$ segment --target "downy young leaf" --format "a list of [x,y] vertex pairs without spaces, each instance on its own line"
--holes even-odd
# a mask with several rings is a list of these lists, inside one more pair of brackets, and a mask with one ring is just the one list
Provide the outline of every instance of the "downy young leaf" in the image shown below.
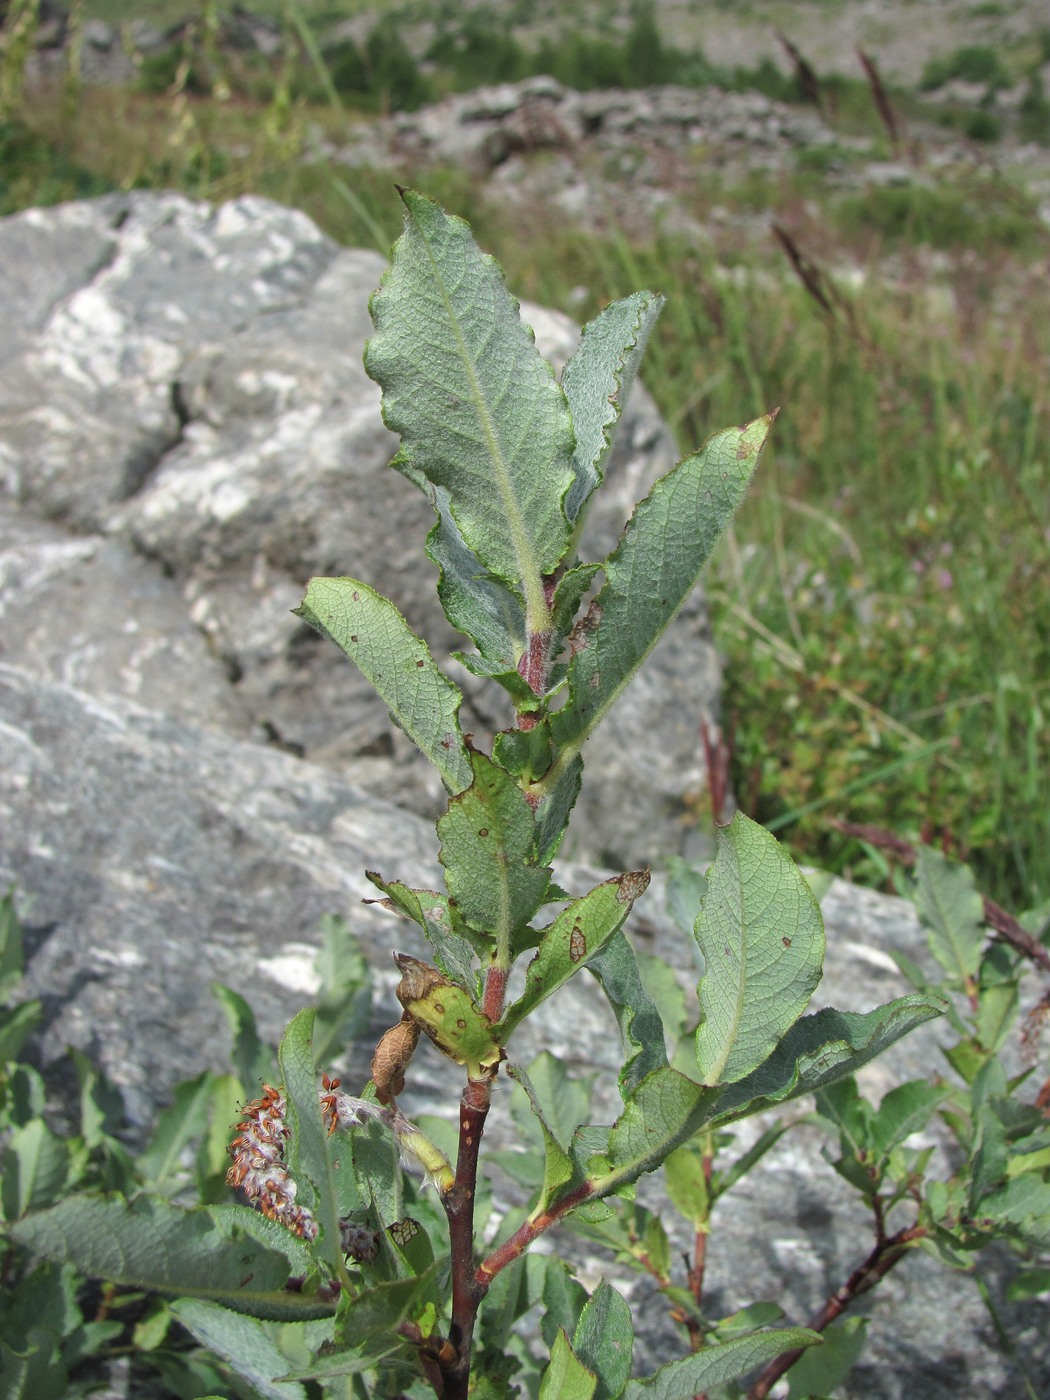
[[404,190],[405,228],[393,251],[392,264],[370,304],[376,332],[366,347],[365,368],[383,389],[383,420],[403,439],[399,457],[448,493],[449,505],[467,547],[485,567],[522,594],[534,625],[547,615],[541,577],[553,573],[568,547],[570,527],[561,504],[572,482],[573,427],[564,395],[522,321],[496,262],[479,251],[467,225],[419,194]]
[[483,567],[466,544],[450,510],[448,492],[442,488],[433,488],[433,501],[438,519],[427,538],[426,554],[440,568],[438,594],[446,617],[452,626],[472,639],[481,656],[505,670],[513,671],[525,648],[526,632],[524,609],[520,595]]
[[920,846],[916,866],[915,904],[920,917],[929,931],[930,950],[949,975],[965,988],[977,974],[986,937],[981,896],[977,891],[973,875],[968,867],[951,862],[929,846]]
[[617,1400],[630,1377],[634,1336],[631,1311],[627,1301],[603,1279],[581,1313],[572,1340],[573,1349],[578,1359],[598,1378],[593,1400]]
[[748,1116],[774,1104],[794,1099],[854,1073],[912,1030],[943,1013],[944,1003],[936,998],[915,994],[896,999],[868,1013],[847,1013],[828,1008],[798,1020],[768,1059],[746,1078],[724,1088],[711,1119],[718,1126]]
[[604,462],[611,445],[614,427],[621,414],[648,339],[665,299],[645,290],[611,304],[584,327],[579,348],[565,366],[561,379],[577,437],[573,459],[574,481],[564,504],[569,521],[575,522],[583,505],[603,478]]
[[[278,1056],[284,1087],[290,1133],[287,1150],[289,1170],[298,1187],[297,1202],[311,1210],[322,1232],[317,1251],[328,1263],[338,1278],[345,1274],[339,1231],[339,1194],[333,1144],[322,1117],[318,1093],[318,1077],[313,1055],[314,1010],[306,1007],[288,1025],[279,1047]],[[341,1157],[344,1170],[350,1170],[349,1152]]]
[[209,1211],[176,1208],[158,1198],[141,1195],[130,1202],[118,1197],[71,1196],[47,1210],[26,1217],[6,1228],[8,1235],[41,1257],[73,1265],[83,1273],[124,1287],[209,1299],[234,1309],[278,1320],[303,1320],[331,1315],[334,1304],[319,1302],[316,1296],[285,1290],[290,1268],[287,1255],[260,1243],[256,1235],[240,1229],[232,1216],[214,1218]]
[[627,1101],[623,1112],[610,1133],[605,1153],[609,1165],[592,1174],[596,1194],[603,1197],[659,1166],[673,1150],[693,1136],[710,1117],[718,1096],[717,1090],[696,1083],[669,1067],[655,1071],[645,1078]]
[[473,995],[478,988],[469,945],[454,932],[454,923],[447,896],[433,891],[412,889],[399,882],[386,882],[378,873],[369,871],[365,876],[388,897],[382,903],[406,916],[422,930],[434,951],[435,961],[444,973]]
[[629,682],[682,605],[743,498],[773,418],[768,415],[749,424],[717,434],[696,454],[687,458],[654,485],[648,496],[637,506],[614,553],[604,564],[606,580],[595,605],[599,618],[594,631],[579,646],[569,666],[569,701],[552,716],[552,735],[563,751],[557,769],[576,753]]
[[619,1075],[620,1093],[626,1103],[642,1080],[654,1070],[668,1066],[663,1024],[659,1011],[643,984],[634,951],[625,934],[621,931],[614,934],[587,966],[598,981],[616,1016],[626,1057]]
[[541,1379],[539,1390],[539,1400],[592,1400],[597,1391],[597,1377],[577,1358],[565,1333],[559,1330],[551,1350],[551,1360]]
[[601,884],[563,910],[543,934],[536,954],[528,966],[524,992],[508,1009],[495,1032],[503,1043],[516,1027],[533,1009],[567,981],[597,953],[622,926],[637,899],[649,885],[649,871],[639,871],[617,876]]
[[705,1084],[737,1082],[763,1063],[807,1006],[821,975],[825,942],[820,908],[794,863],[772,835],[738,811],[728,828],[718,830],[718,855],[707,876],[707,891],[696,924],[696,940],[705,959],[705,973],[697,987],[704,1018],[696,1035],[697,1064]]
[[215,1352],[232,1366],[237,1375],[246,1379],[264,1400],[305,1400],[305,1391],[300,1384],[277,1381],[288,1371],[288,1360],[276,1344],[267,1328],[257,1320],[204,1300],[183,1297],[171,1304],[171,1311],[200,1344]]
[[630,1381],[623,1391],[623,1400],[692,1400],[696,1394],[736,1379],[766,1364],[787,1351],[819,1344],[822,1340],[818,1333],[802,1327],[794,1327],[756,1334],[706,1347],[698,1352],[668,1364],[647,1379]]
[[509,775],[484,755],[476,752],[471,755],[475,780],[471,786],[450,800],[447,811],[436,824],[441,844],[439,858],[446,871],[446,885],[459,917],[477,931],[488,935],[495,947],[514,948],[514,938],[542,905],[552,875],[549,867],[536,865],[535,817],[520,788]]
[[462,692],[438,669],[425,643],[414,634],[394,605],[365,584],[351,578],[313,578],[297,614],[320,633],[334,641],[370,681],[389,708],[393,718],[437,768],[447,789],[455,794],[471,782],[470,764],[458,720]]

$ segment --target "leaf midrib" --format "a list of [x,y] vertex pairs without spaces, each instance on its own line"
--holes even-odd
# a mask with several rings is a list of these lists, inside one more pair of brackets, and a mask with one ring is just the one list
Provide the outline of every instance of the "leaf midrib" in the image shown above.
[[510,472],[503,454],[491,415],[471,358],[458,316],[453,306],[444,277],[432,251],[429,241],[420,229],[425,250],[455,338],[458,352],[470,386],[470,394],[481,423],[490,459],[495,469],[497,488],[505,510],[521,576],[521,582],[526,603],[527,625],[530,632],[546,631],[549,621],[538,563],[532,551],[519,504],[512,488]]

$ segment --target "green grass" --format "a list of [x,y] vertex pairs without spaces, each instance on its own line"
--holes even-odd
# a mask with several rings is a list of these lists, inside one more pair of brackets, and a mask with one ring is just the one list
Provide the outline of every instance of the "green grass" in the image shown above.
[[1050,607],[1050,548],[1046,512],[1050,442],[1050,292],[1037,275],[1050,247],[1028,197],[1004,181],[960,174],[867,195],[835,194],[813,168],[780,175],[698,179],[691,210],[701,221],[716,202],[733,214],[771,211],[818,267],[860,266],[866,277],[849,289],[824,280],[825,306],[802,287],[774,241],[729,230],[721,247],[662,237],[638,246],[617,235],[584,235],[543,208],[500,210],[463,171],[342,171],[298,159],[308,122],[336,132],[353,116],[299,103],[199,100],[85,89],[73,114],[50,92],[35,95],[7,168],[6,209],[109,187],[164,184],[217,200],[251,189],[304,209],[337,240],[386,248],[401,224],[393,180],[415,182],[471,221],[479,240],[502,261],[515,292],[585,319],[614,297],[648,284],[670,298],[649,352],[645,377],[685,452],[718,428],[779,404],[781,411],[757,486],[707,583],[716,635],[726,656],[725,719],[732,736],[735,788],[745,809],[778,828],[800,856],[866,879],[881,875],[864,848],[833,829],[833,818],[883,825],[906,836],[946,833],[973,861],[988,893],[1019,908],[1050,895]]

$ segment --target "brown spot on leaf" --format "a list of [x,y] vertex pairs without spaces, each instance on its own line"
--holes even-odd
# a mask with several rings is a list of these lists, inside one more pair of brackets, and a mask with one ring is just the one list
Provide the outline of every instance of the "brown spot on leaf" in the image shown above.
[[790,948],[792,945],[792,938],[785,936],[782,939],[782,943],[785,948]]
[[587,947],[586,938],[578,924],[574,928],[570,938],[569,953],[571,961],[575,964],[579,963],[585,955]]
[[646,889],[650,882],[650,871],[646,869],[641,871],[627,872],[618,878],[618,888],[616,894],[617,901],[622,904],[633,903]]

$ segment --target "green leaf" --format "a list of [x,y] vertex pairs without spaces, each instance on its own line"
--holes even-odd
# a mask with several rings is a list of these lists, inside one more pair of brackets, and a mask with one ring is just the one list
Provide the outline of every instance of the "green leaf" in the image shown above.
[[639,871],[617,876],[602,883],[564,909],[543,934],[536,955],[528,965],[524,992],[507,1010],[495,1032],[503,1044],[520,1022],[600,951],[622,926],[637,899],[649,885],[649,871]]
[[450,800],[447,811],[436,824],[441,844],[439,858],[446,871],[446,884],[458,916],[478,932],[488,935],[495,947],[514,949],[516,937],[543,903],[551,877],[550,867],[536,865],[535,817],[522,791],[510,776],[482,753],[471,753],[475,780],[471,786]]
[[59,1351],[59,1338],[43,1327],[33,1327],[19,1340],[20,1350],[0,1341],[0,1392],[6,1400],[65,1400],[69,1393],[67,1372]]
[[1015,1021],[1018,1008],[1018,987],[1016,982],[1008,982],[981,989],[979,996],[976,1023],[977,1035],[981,1045],[992,1054],[996,1053],[1003,1047]]
[[527,1096],[534,1116],[542,1131],[544,1143],[544,1162],[543,1177],[538,1200],[532,1211],[533,1216],[547,1209],[559,1189],[572,1181],[577,1174],[573,1159],[549,1123],[543,1106],[526,1071],[520,1066],[508,1065],[507,1074],[519,1084]]
[[[585,1120],[593,1101],[595,1074],[571,1078],[563,1061],[547,1051],[543,1051],[528,1065],[528,1077],[533,1090],[534,1102],[539,1104],[543,1118],[548,1123],[559,1142],[567,1143],[578,1125]],[[530,1112],[520,1116],[526,1121],[532,1120]],[[516,1106],[512,1105],[515,1121],[519,1121]]]
[[200,1299],[184,1298],[171,1304],[171,1311],[202,1345],[213,1351],[231,1365],[238,1376],[247,1380],[264,1400],[305,1400],[306,1392],[300,1384],[276,1380],[288,1370],[288,1361],[272,1338],[268,1329],[256,1319],[239,1314],[221,1306]]
[[580,1315],[572,1340],[573,1350],[581,1363],[598,1378],[593,1400],[613,1400],[621,1394],[630,1376],[634,1337],[631,1310],[624,1298],[603,1279]]
[[549,1256],[543,1287],[543,1302],[545,1313],[541,1323],[541,1330],[548,1349],[552,1346],[559,1327],[567,1334],[573,1332],[588,1300],[587,1292],[573,1276],[566,1265],[557,1255]]
[[181,1161],[187,1144],[202,1137],[207,1130],[216,1077],[209,1069],[192,1079],[181,1083],[174,1090],[174,1101],[158,1118],[149,1146],[138,1158],[138,1168],[146,1190],[172,1192],[185,1184],[186,1172]]
[[1030,1173],[1013,1179],[1000,1189],[982,1198],[979,1209],[981,1217],[995,1222],[1012,1225],[1024,1239],[1044,1249],[1050,1242],[1050,1184]]
[[868,1319],[864,1317],[841,1318],[822,1332],[823,1346],[808,1349],[787,1373],[789,1388],[787,1400],[805,1400],[811,1396],[831,1396],[846,1380],[864,1348]]
[[0,899],[0,1004],[6,1003],[17,989],[22,979],[24,968],[23,937],[22,925],[17,913],[13,888]]
[[41,1019],[42,1009],[40,1001],[33,1000],[20,1003],[12,1008],[0,1011],[0,1064],[17,1059],[25,1043]]
[[404,1186],[397,1143],[393,1134],[382,1124],[370,1118],[364,1125],[353,1132],[350,1139],[353,1162],[362,1196],[371,1203],[379,1223],[384,1229],[403,1217],[404,1211],[403,1190]]
[[275,1057],[271,1048],[263,1044],[258,1034],[253,1010],[245,999],[237,992],[219,983],[213,983],[211,990],[224,1012],[233,1040],[231,1062],[239,1078],[243,1091],[250,1097],[255,1096],[256,1086],[274,1080]]
[[689,1356],[668,1364],[647,1379],[630,1381],[623,1392],[623,1400],[692,1400],[697,1393],[736,1379],[771,1361],[784,1352],[821,1343],[819,1334],[801,1326],[768,1332],[762,1332],[711,1346]]
[[222,1228],[228,1217],[216,1220],[208,1211],[176,1208],[156,1197],[140,1196],[129,1202],[117,1197],[71,1196],[45,1211],[30,1215],[6,1228],[11,1238],[46,1259],[71,1263],[84,1274],[132,1288],[210,1299],[234,1309],[276,1319],[299,1320],[330,1315],[333,1305],[320,1303],[315,1296],[285,1290],[290,1265],[284,1253],[269,1249],[235,1225],[229,1230]]
[[526,646],[526,628],[523,604],[519,595],[481,565],[474,553],[468,548],[450,510],[448,491],[435,487],[432,498],[439,518],[427,538],[426,553],[439,568],[438,595],[449,623],[473,641],[480,655],[504,670],[513,671]]
[[668,1066],[662,1022],[659,1011],[643,984],[634,951],[625,934],[617,932],[588,964],[589,971],[596,977],[615,1014],[627,1057],[619,1075],[620,1093],[626,1101],[644,1078],[654,1070]]
[[394,248],[392,265],[370,305],[376,332],[366,347],[365,367],[382,388],[384,421],[403,438],[400,456],[448,494],[450,508],[467,546],[488,570],[523,594],[533,630],[547,614],[541,578],[555,571],[568,546],[570,529],[561,504],[572,481],[573,428],[564,395],[537,349],[494,260],[480,253],[466,224],[415,192],[405,191],[406,229]]
[[393,603],[363,583],[351,578],[313,578],[301,606],[294,611],[321,634],[332,639],[359,668],[390,709],[393,718],[437,768],[448,791],[459,792],[471,782],[471,770],[457,715],[463,694],[437,667],[425,643],[413,633]]
[[265,1216],[258,1210],[237,1204],[209,1205],[207,1213],[227,1239],[249,1237],[268,1249],[284,1255],[291,1275],[304,1275],[316,1264],[309,1245],[285,1226]]
[[711,1208],[710,1191],[703,1167],[702,1153],[695,1144],[687,1143],[671,1152],[664,1162],[664,1180],[669,1199],[677,1212],[695,1228],[705,1225],[710,1216]]
[[610,1133],[606,1153],[609,1166],[597,1170],[592,1178],[597,1196],[607,1195],[659,1166],[674,1149],[686,1141],[710,1118],[712,1106],[717,1102],[717,1091],[695,1083],[671,1068],[657,1069],[645,1078],[627,1101],[623,1112]]
[[466,1066],[470,1078],[477,1079],[497,1065],[503,1057],[501,1047],[494,1038],[492,1023],[475,1004],[469,993],[457,984],[449,981],[435,968],[405,954],[395,953],[395,961],[403,975],[397,990],[397,996],[414,1021],[442,1051],[457,1063]]
[[927,846],[920,846],[917,857],[915,902],[918,913],[929,931],[930,950],[943,968],[965,988],[976,975],[986,938],[983,913],[983,903],[970,868],[949,861],[940,853]]
[[541,1379],[539,1391],[539,1400],[592,1400],[597,1391],[597,1377],[576,1357],[565,1333],[559,1330],[551,1350],[551,1360]]
[[823,1087],[855,1072],[907,1033],[944,1012],[944,1003],[938,999],[915,994],[897,999],[865,1014],[847,1013],[828,1008],[797,1021],[771,1056],[746,1078],[724,1088],[711,1121],[718,1124],[731,1122]]
[[564,506],[569,520],[574,522],[592,492],[602,482],[604,462],[611,445],[614,427],[619,418],[651,332],[666,299],[644,290],[609,305],[583,329],[579,348],[565,366],[561,378],[577,439],[573,460],[574,480]]
[[[470,944],[454,932],[454,922],[447,896],[434,891],[410,888],[399,882],[386,882],[377,872],[366,872],[366,876],[387,898],[380,902],[406,916],[421,929],[433,949],[436,965],[450,978],[470,993],[476,993],[477,985]],[[485,940],[478,941],[485,949]]]
[[523,789],[537,778],[542,776],[550,766],[552,751],[548,724],[540,721],[530,730],[513,729],[502,731],[494,736],[492,755],[496,763],[515,778]]
[[536,840],[539,861],[550,862],[556,854],[565,835],[571,812],[579,795],[582,783],[583,763],[579,755],[566,765],[557,765],[559,770],[553,783],[544,789],[536,814]]
[[[278,1056],[287,1106],[287,1125],[290,1130],[287,1147],[288,1168],[298,1187],[297,1201],[312,1211],[322,1232],[317,1248],[338,1278],[345,1276],[339,1229],[339,1193],[332,1140],[322,1119],[312,1041],[314,1021],[313,1008],[304,1008],[288,1025],[279,1047]],[[348,1154],[343,1154],[344,1170],[349,1170]]]
[[67,1186],[71,1165],[70,1149],[66,1141],[52,1133],[41,1118],[34,1118],[11,1133],[4,1146],[2,1184],[3,1213],[6,1219],[11,1220],[49,1205],[59,1197]]
[[557,655],[562,642],[573,626],[576,615],[589,588],[602,569],[601,564],[582,564],[564,572],[558,581],[552,606],[552,626],[554,634],[553,655]]
[[707,877],[707,892],[696,925],[696,939],[705,959],[706,971],[697,988],[704,1017],[696,1036],[697,1062],[704,1082],[713,1085],[741,1080],[766,1059],[807,1006],[821,975],[825,939],[819,905],[794,863],[772,835],[738,811],[729,827],[718,831],[718,856]]
[[[544,1256],[531,1252],[519,1257],[495,1277],[485,1299],[479,1318],[479,1328],[484,1349],[504,1353],[518,1328],[519,1319],[543,1301],[550,1267],[557,1261],[551,1256]],[[511,1234],[520,1222],[513,1210],[503,1223]]]
[[[281,1377],[282,1383],[317,1379],[322,1383],[339,1378],[370,1373],[380,1364],[390,1365],[408,1358],[408,1347],[404,1340],[396,1336],[373,1335],[363,1342],[318,1355],[313,1361],[305,1365],[295,1366]],[[331,1395],[335,1388],[325,1386],[325,1393]]]
[[638,505],[613,555],[604,563],[606,582],[596,601],[597,626],[577,650],[569,666],[569,701],[551,717],[553,739],[564,751],[556,767],[562,766],[582,745],[635,674],[685,600],[743,498],[773,418],[769,415],[742,428],[731,429],[712,437],[700,452],[687,458],[654,485],[647,498]]
[[716,1193],[719,1198],[728,1191],[753,1168],[793,1125],[791,1122],[781,1122],[772,1125],[762,1133],[749,1149],[731,1163],[728,1168],[716,1172]]
[[416,1306],[423,1303],[431,1296],[432,1286],[443,1266],[443,1261],[435,1260],[428,1269],[417,1275],[380,1283],[354,1296],[346,1312],[341,1318],[341,1327],[345,1335],[352,1338],[355,1345],[377,1334],[388,1334],[395,1331],[403,1320],[410,1315]]
[[368,1030],[371,1013],[372,987],[369,965],[360,950],[358,939],[344,918],[328,915],[321,919],[321,946],[314,965],[320,979],[321,989],[315,1005],[315,1019],[313,1033],[315,1063],[321,1066],[344,1053],[346,1045],[364,1035]]
[[899,1085],[884,1096],[872,1121],[871,1132],[873,1142],[883,1156],[887,1156],[910,1136],[926,1127],[936,1109],[949,1093],[947,1086],[938,1086],[923,1079]]
[[1006,1299],[1011,1302],[1023,1302],[1050,1292],[1050,1267],[1043,1267],[1023,1271],[1010,1280],[1006,1290]]
[[679,857],[671,857],[667,864],[666,898],[667,912],[681,933],[691,938],[694,932],[697,917],[707,890],[707,880],[705,874],[693,864]]

